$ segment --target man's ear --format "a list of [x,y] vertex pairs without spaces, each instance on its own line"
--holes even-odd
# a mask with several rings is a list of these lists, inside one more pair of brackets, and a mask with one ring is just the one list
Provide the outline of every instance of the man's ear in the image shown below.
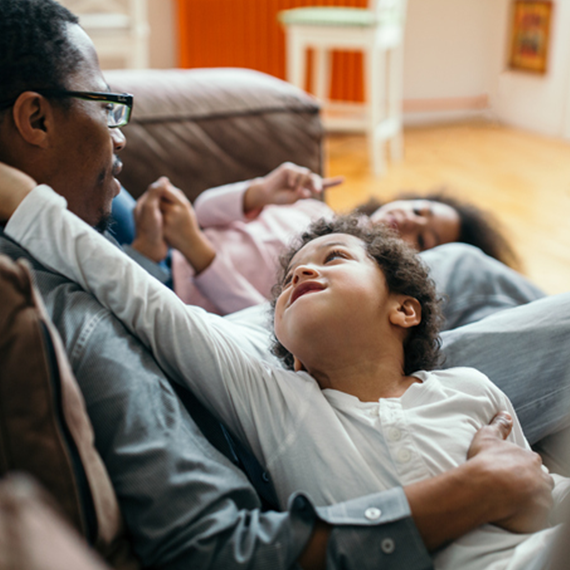
[[417,299],[408,296],[399,295],[395,297],[395,303],[390,313],[390,320],[391,324],[407,329],[418,325],[421,321],[421,305]]
[[49,138],[51,127],[54,123],[53,108],[47,99],[37,93],[31,91],[27,91],[20,94],[12,109],[12,114],[15,126],[23,139],[29,144],[43,148],[49,147]]
[[297,372],[302,371],[306,371],[306,369],[300,360],[296,359],[298,358],[294,356],[294,371]]

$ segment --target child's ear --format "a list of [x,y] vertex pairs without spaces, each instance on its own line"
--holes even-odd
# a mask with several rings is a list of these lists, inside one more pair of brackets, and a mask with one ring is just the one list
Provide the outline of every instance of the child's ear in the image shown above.
[[297,372],[302,371],[306,371],[306,369],[300,360],[296,359],[298,358],[294,356],[294,371]]
[[410,328],[418,325],[421,321],[421,305],[417,299],[409,296],[397,296],[397,302],[390,314],[390,320],[391,324],[405,328]]

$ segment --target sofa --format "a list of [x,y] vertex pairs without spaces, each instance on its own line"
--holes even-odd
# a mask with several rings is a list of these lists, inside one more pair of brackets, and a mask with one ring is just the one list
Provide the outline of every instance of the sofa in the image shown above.
[[[133,554],[109,477],[94,444],[93,432],[78,385],[69,366],[57,332],[49,320],[26,264],[0,256],[0,387],[0,570],[101,569],[109,566],[123,570],[136,570],[140,565]],[[264,175],[287,159],[323,173],[322,130],[317,103],[312,97],[284,82],[254,71],[239,69],[112,71],[105,75],[112,91],[134,93],[135,105],[131,123],[123,130],[129,142],[121,155],[124,165],[120,181],[137,198],[152,181],[165,174],[192,199],[208,187]]]
[[264,175],[283,162],[291,161],[323,174],[323,130],[319,115],[319,106],[314,98],[295,87],[278,79],[252,70],[228,68],[224,69],[108,71],[105,75],[112,91],[133,93],[134,107],[130,124],[123,129],[128,143],[120,155],[125,165],[119,179],[133,196],[138,197],[160,176],[165,175],[192,200],[203,190],[219,185]]

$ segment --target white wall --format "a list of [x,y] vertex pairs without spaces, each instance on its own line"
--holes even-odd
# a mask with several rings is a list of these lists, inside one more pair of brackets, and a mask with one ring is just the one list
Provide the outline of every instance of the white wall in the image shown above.
[[492,118],[510,125],[552,136],[570,136],[570,4],[570,0],[555,0],[548,72],[544,75],[508,70],[507,63],[510,26],[510,7],[513,0],[409,0],[408,23],[406,31],[404,85],[404,108],[408,123],[420,120],[426,122],[462,118],[479,115]]
[[150,66],[153,68],[172,68],[177,66],[178,58],[178,36],[177,38],[178,27],[176,23],[176,0],[148,0],[148,7],[150,27]]
[[494,70],[494,81],[490,87],[491,105],[494,113],[501,122],[522,128],[552,136],[570,136],[570,119],[568,115],[570,100],[570,37],[568,33],[570,26],[570,0],[555,0],[554,7],[548,68],[546,74],[542,75],[507,70],[505,53],[507,52],[509,20],[509,0],[496,0],[499,6],[497,19],[499,40],[503,46],[502,52],[497,52],[492,63]]
[[488,62],[492,59],[493,31],[490,23],[493,19],[493,10],[496,0],[408,0],[408,15],[405,44],[404,95],[404,105],[407,121],[453,119],[484,113],[488,106],[489,87],[491,78]]
[[490,34],[489,25],[491,4],[489,0],[409,0],[408,17],[406,29],[404,92],[406,98],[415,99],[445,97],[463,97],[477,95],[486,92],[488,84],[487,64],[491,56],[489,45]]

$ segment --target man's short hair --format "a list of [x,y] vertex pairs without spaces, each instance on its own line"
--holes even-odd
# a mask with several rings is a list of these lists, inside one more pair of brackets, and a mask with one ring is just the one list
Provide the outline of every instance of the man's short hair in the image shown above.
[[67,28],[68,24],[78,24],[78,18],[65,8],[53,0],[0,0],[0,103],[15,98],[23,91],[44,88],[53,88],[62,89],[66,87],[66,80],[75,69],[82,56],[78,50],[68,39]]
[[[421,306],[421,322],[410,330],[404,345],[404,373],[408,375],[416,371],[433,369],[441,362],[439,330],[442,318],[441,313],[441,301],[437,296],[434,282],[429,277],[427,268],[417,254],[391,230],[380,224],[374,224],[366,217],[353,214],[328,219],[324,218],[314,221],[281,257],[281,272],[277,283],[273,289],[273,309],[283,288],[284,279],[294,255],[305,245],[318,237],[338,233],[348,234],[358,238],[364,242],[365,251],[377,264],[383,272],[389,292],[403,294],[417,299]],[[274,337],[273,353],[280,358],[287,368],[293,369],[293,355]]]

